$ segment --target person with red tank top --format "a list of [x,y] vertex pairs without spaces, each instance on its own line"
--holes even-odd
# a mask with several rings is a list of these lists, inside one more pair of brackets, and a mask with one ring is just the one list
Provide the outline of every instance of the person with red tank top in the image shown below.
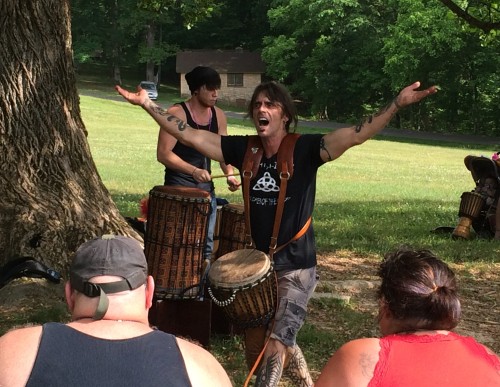
[[386,255],[380,266],[378,273],[382,280],[378,293],[379,305],[379,324],[382,337],[357,339],[344,344],[328,361],[315,385],[317,387],[336,386],[355,387],[396,386],[413,387],[436,386],[470,387],[475,386],[487,387],[500,386],[500,360],[498,356],[473,338],[460,335],[451,331],[457,326],[461,313],[461,305],[457,293],[457,287],[454,273],[447,265],[428,250],[411,250],[404,247]]

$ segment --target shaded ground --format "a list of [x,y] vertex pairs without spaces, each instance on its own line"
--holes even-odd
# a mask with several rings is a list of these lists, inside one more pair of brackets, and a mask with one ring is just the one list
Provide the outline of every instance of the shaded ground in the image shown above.
[[[377,307],[374,295],[379,282],[376,276],[377,258],[356,256],[348,251],[319,256],[318,271],[321,277],[315,296],[320,297],[310,304],[308,318],[308,322],[320,330],[335,333],[340,339],[339,344],[355,338],[377,336],[378,332],[375,321]],[[496,264],[475,264],[468,267],[461,265],[451,265],[458,275],[463,309],[462,320],[456,332],[471,336],[500,354],[500,263]],[[63,284],[55,285],[44,280],[30,279],[17,279],[0,290],[0,335],[13,327],[42,323],[46,321],[66,321],[69,317],[66,311],[64,300]],[[336,315],[329,306],[321,307],[322,301],[333,296],[342,297],[349,307],[362,317],[355,320],[348,316]],[[234,367],[229,366],[230,358],[238,353],[237,357],[243,353],[240,345],[219,359],[233,379],[236,371],[242,375],[243,359]],[[335,349],[328,345],[328,352],[317,361],[310,364],[311,375],[315,381],[327,359]],[[280,383],[279,387],[294,387],[290,380],[284,377]],[[309,350],[305,348],[306,359],[310,355]]]
[[[461,334],[472,336],[498,353],[500,353],[500,263],[486,264],[462,265],[454,264],[450,265],[457,275],[462,305],[462,319],[456,331]],[[362,258],[354,256],[349,252],[336,252],[335,255],[320,255],[318,268],[321,278],[321,283],[318,287],[317,292],[321,292],[331,287],[335,293],[350,297],[350,303],[361,312],[371,313],[375,319],[377,307],[374,296],[376,287],[379,282],[375,272],[379,262],[378,258]],[[311,318],[317,321],[323,327],[327,328],[332,324],[331,317],[314,314]],[[371,328],[367,331],[367,335],[377,332]],[[352,279],[363,280],[356,283],[350,283]],[[336,329],[332,325],[330,329]]]
[[[318,269],[321,278],[315,296],[329,297],[333,294],[344,297],[355,311],[374,317],[355,326],[340,326],[338,320],[332,317],[328,310],[311,306],[308,321],[322,330],[342,331],[342,336],[347,340],[358,337],[378,335],[375,320],[376,313],[375,290],[379,282],[376,276],[376,270],[379,260],[373,257],[358,257],[347,251],[339,251],[334,254],[320,255]],[[462,319],[456,332],[471,336],[500,354],[500,263],[492,264],[475,264],[466,266],[451,264],[458,276],[463,310]],[[63,284],[55,285],[40,279],[17,279],[0,290],[0,334],[16,326],[41,323],[45,321],[63,321],[68,318],[65,307],[64,299]],[[320,370],[314,370],[314,377]]]

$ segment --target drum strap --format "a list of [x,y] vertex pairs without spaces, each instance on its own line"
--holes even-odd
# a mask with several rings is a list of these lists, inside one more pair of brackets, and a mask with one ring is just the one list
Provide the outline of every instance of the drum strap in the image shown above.
[[242,174],[244,183],[243,188],[244,209],[245,219],[245,240],[247,248],[255,248],[255,246],[251,235],[250,220],[250,200],[249,196],[250,188],[250,182],[253,177],[257,175],[257,173],[263,153],[263,149],[261,141],[258,136],[254,135],[249,137],[246,151],[243,162],[243,174]]
[[[298,233],[288,242],[278,247],[277,244],[277,239],[281,222],[286,194],[287,182],[293,175],[293,154],[296,142],[300,135],[294,133],[292,134],[287,134],[280,145],[277,156],[277,166],[280,178],[280,189],[273,230],[270,242],[269,253],[271,260],[275,253],[290,243],[300,238],[307,230],[311,222],[311,218],[308,219],[306,223]],[[244,186],[243,190],[246,234],[246,243],[247,247],[251,248],[255,247],[251,236],[250,219],[250,181],[257,173],[263,153],[263,148],[261,140],[258,136],[250,136],[247,147],[243,163],[243,172]]]

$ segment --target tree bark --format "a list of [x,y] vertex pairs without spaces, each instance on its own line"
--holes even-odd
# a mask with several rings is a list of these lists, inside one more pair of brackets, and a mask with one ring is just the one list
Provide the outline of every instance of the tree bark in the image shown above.
[[[154,24],[150,23],[147,27],[146,32],[146,43],[148,48],[150,49],[154,47],[155,43],[155,35],[156,29]],[[152,59],[149,59],[146,64],[146,80],[148,81],[152,81],[158,84],[157,79],[156,81],[154,69],[155,69],[155,64]]]
[[102,182],[92,159],[87,139],[87,132],[81,118],[73,64],[70,27],[69,0],[2,0],[0,4],[0,35],[3,39],[0,48],[0,265],[17,257],[30,255],[65,274],[72,254],[80,244],[94,236],[106,233],[118,233],[135,237],[140,240],[140,236],[130,228],[119,212]]

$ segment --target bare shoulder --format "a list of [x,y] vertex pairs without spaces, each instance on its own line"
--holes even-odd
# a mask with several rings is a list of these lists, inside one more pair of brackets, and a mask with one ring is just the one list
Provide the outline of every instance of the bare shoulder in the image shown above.
[[24,386],[32,369],[36,356],[42,332],[42,326],[29,327],[13,330],[0,337],[0,386]]
[[223,110],[216,106],[215,105],[215,109],[219,128],[219,134],[223,135],[227,134],[227,119],[226,115]]
[[171,105],[167,110],[168,113],[173,115],[182,120],[186,120],[186,115],[184,110],[181,106],[180,104],[173,104],[175,105]]
[[216,106],[214,107],[217,115],[217,118],[223,117],[224,119],[226,118],[226,114],[225,113],[220,107]]
[[177,337],[177,342],[183,356],[191,383],[195,387],[199,386],[208,387],[221,387],[232,386],[231,382],[226,372],[222,366],[212,354],[203,348],[197,345]]
[[[0,348],[6,348],[4,347],[13,344],[11,343],[16,343],[16,349],[24,345],[31,346],[33,345],[33,342],[38,342],[40,338],[42,331],[42,326],[32,326],[13,330],[8,332],[1,337],[0,338]],[[0,354],[4,353],[2,350]]]
[[380,345],[379,339],[373,338],[364,338],[351,341],[341,346],[328,361],[322,371],[318,380],[315,385],[317,387],[340,385],[348,387],[351,386],[367,386],[373,376],[374,370],[379,358]]

